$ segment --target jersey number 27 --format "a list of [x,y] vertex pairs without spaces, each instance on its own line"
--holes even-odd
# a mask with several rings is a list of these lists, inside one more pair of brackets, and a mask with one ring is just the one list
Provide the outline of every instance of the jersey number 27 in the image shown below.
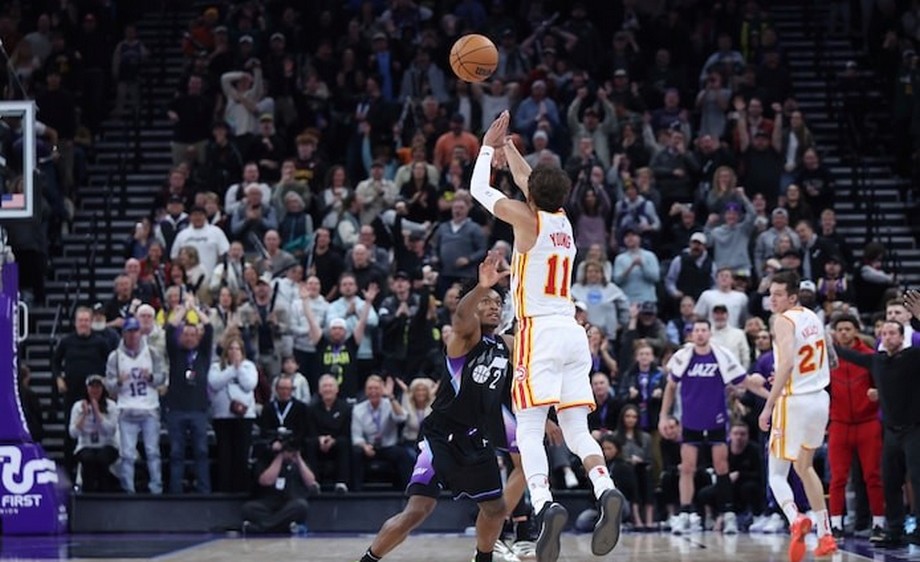
[[[800,361],[798,370],[801,375],[805,375],[815,371],[823,367],[826,356],[826,345],[825,340],[819,339],[813,344],[808,344],[804,345],[798,350],[798,354]],[[818,357],[817,363],[815,360],[816,353]]]

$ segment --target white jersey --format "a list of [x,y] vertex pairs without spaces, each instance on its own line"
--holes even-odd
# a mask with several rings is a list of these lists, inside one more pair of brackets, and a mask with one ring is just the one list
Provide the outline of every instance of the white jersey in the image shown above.
[[[793,327],[793,366],[792,373],[783,391],[783,395],[799,395],[822,391],[830,384],[830,370],[828,352],[825,336],[824,326],[813,311],[800,307],[795,307],[780,315],[783,321],[791,322]],[[777,364],[781,352],[774,343],[774,359]]]
[[[150,381],[143,375],[142,370],[155,375],[154,370],[153,354],[149,346],[143,345],[139,353],[133,357],[124,351],[122,345],[111,353],[108,368],[113,370],[117,377],[127,374],[129,378],[124,382],[115,386],[118,409],[154,410],[159,407],[159,396],[156,386],[156,381]],[[121,378],[115,378],[117,382]]]
[[537,236],[533,247],[526,252],[521,253],[515,249],[512,259],[511,290],[515,314],[519,319],[542,316],[565,316],[573,318],[575,310],[570,291],[576,252],[572,226],[564,211],[553,213],[537,211]]

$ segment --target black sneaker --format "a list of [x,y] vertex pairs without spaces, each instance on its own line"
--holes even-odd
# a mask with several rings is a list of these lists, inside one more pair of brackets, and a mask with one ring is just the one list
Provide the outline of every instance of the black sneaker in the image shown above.
[[882,533],[880,540],[874,543],[875,547],[884,549],[893,548],[898,548],[903,547],[906,543],[903,534],[904,533],[887,530]]
[[536,558],[541,562],[556,562],[560,554],[561,548],[561,534],[565,527],[568,517],[567,510],[561,505],[555,502],[546,503],[536,518],[539,534],[536,541]]
[[872,530],[869,538],[869,542],[874,544],[878,543],[882,541],[884,537],[884,531],[881,526],[875,525]]
[[619,539],[622,519],[622,509],[626,499],[619,490],[614,488],[604,491],[598,501],[598,519],[592,537],[592,553],[596,556],[603,556],[609,553],[616,545]]
[[833,526],[832,531],[832,535],[836,541],[845,538],[845,532],[841,529]]

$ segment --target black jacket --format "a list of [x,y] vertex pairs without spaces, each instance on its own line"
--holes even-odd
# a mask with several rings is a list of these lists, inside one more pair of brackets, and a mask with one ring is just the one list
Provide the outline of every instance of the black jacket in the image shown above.
[[[865,354],[841,347],[835,346],[838,354],[842,359],[870,369],[878,392],[884,424],[889,427],[898,428],[907,426],[920,425],[920,410],[917,406],[920,402],[920,384],[917,384],[917,365],[920,365],[920,347],[909,347],[890,355],[884,351],[873,354]],[[915,329],[920,328],[920,323],[915,319],[911,321]]]

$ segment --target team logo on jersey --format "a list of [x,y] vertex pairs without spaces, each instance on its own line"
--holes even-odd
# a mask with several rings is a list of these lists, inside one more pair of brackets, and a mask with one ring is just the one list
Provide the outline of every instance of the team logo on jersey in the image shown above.
[[478,384],[482,384],[486,382],[489,378],[490,374],[490,368],[484,365],[477,365],[473,370],[471,375],[473,380]]
[[520,382],[522,382],[526,379],[527,375],[527,369],[525,365],[521,365],[516,368],[515,373],[515,379]]

